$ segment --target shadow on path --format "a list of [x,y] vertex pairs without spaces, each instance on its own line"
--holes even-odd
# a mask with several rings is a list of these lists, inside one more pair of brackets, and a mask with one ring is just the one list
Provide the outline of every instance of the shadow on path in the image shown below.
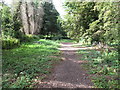
[[82,48],[78,48],[72,47],[73,43],[62,43],[61,46],[62,47],[57,49],[61,50],[62,54],[61,57],[62,55],[62,60],[63,60],[60,64],[55,67],[54,71],[50,77],[50,79],[46,81],[42,82],[40,82],[39,88],[43,87],[44,88],[91,88],[93,87],[93,83],[91,82],[89,77],[90,77],[88,73],[87,75],[87,71],[82,68],[84,67],[81,67],[82,62],[83,63],[87,63],[84,61],[80,60],[80,55],[78,55],[76,51],[81,49]]

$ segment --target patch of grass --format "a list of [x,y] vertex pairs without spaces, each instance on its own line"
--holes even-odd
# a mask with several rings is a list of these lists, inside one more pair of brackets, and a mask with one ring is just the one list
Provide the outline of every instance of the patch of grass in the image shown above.
[[58,43],[67,43],[71,42],[72,43],[76,43],[76,41],[75,40],[67,39],[60,39],[62,40],[57,40]]
[[89,44],[83,45],[81,42],[80,45],[73,45],[73,47],[91,47],[93,45],[87,45]]
[[3,50],[3,58],[2,56],[3,62],[3,88],[26,88],[33,87],[35,78],[36,79],[42,79],[45,75],[50,73],[50,69],[52,68],[53,64],[59,60],[59,58],[48,57],[51,56],[59,56],[59,52],[60,53],[56,48],[60,45],[58,43],[50,40],[46,40],[42,39],[38,41],[42,42],[40,43],[33,43],[35,42],[24,43],[18,48],[13,49],[9,50]]
[[120,88],[120,84],[119,86],[118,81],[120,79],[118,75],[119,69],[120,67],[118,59],[118,52],[113,50],[114,51],[109,52],[106,50],[102,51],[88,50],[81,50],[77,52],[81,54],[82,54],[82,60],[87,60],[90,62],[86,64],[83,64],[84,67],[88,70],[90,74],[93,74],[97,77],[93,78],[92,82],[93,80],[95,87],[100,88]]

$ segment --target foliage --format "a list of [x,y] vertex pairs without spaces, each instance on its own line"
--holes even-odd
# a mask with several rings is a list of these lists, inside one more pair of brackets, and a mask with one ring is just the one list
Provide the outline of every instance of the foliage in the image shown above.
[[59,51],[56,49],[58,46],[58,44],[50,40],[46,40],[42,39],[41,40],[34,42],[25,43],[23,44],[18,48],[13,49],[9,50],[3,50],[3,58],[2,56],[3,62],[3,88],[22,88],[33,87],[33,85],[35,81],[33,80],[40,80],[45,77],[46,74],[50,73],[50,70],[55,62],[56,62],[60,59],[57,57],[58,58],[50,57],[51,56],[57,56],[59,55]]
[[[97,38],[97,42],[103,42],[107,44],[110,43],[119,43],[118,40],[119,40],[118,37],[118,27],[119,23],[117,23],[118,21],[119,14],[118,14],[119,12],[118,9],[119,11],[118,5],[119,7],[119,3],[113,2],[106,2],[102,3],[96,3],[95,10],[99,11],[98,20],[95,20],[97,21],[91,23],[90,26],[89,32],[91,32],[91,33],[90,35],[93,41],[96,41]],[[117,11],[118,11],[117,13],[116,11]]]
[[95,2],[72,2],[66,1],[65,5],[66,9],[66,11],[69,13],[65,16],[65,20],[63,24],[63,28],[67,31],[68,35],[72,38],[77,40],[75,41],[79,41],[81,37],[87,38],[86,35],[88,31],[87,29],[89,29],[89,24],[97,19],[98,17],[97,18],[98,13],[95,9],[95,11],[93,10],[95,5]]
[[48,35],[53,36],[51,35],[56,36],[54,35],[59,34],[59,29],[60,31],[59,26],[59,25],[57,21],[59,14],[55,8],[52,3],[46,2],[44,2],[43,5],[44,12],[43,23],[43,27],[41,33],[43,35]]
[[[50,69],[52,68],[52,64],[54,64],[60,58],[54,58],[49,56],[55,56],[59,55],[59,51],[56,48],[59,46],[58,43],[63,42],[74,42],[74,40],[82,42],[86,42],[90,44],[96,42],[101,42],[105,44],[110,44],[110,45],[114,44],[116,48],[120,49],[118,45],[119,45],[119,24],[119,2],[76,2],[78,0],[73,0],[74,2],[70,2],[67,0],[66,1],[64,5],[66,9],[67,13],[64,20],[60,18],[58,13],[52,3],[48,3],[48,2],[43,3],[44,14],[43,21],[43,27],[41,32],[39,36],[33,35],[25,35],[22,31],[21,33],[20,29],[22,26],[21,20],[19,16],[20,12],[18,8],[13,11],[12,13],[12,9],[4,3],[0,3],[0,7],[2,6],[2,8],[0,8],[0,11],[2,14],[2,38],[0,38],[2,40],[3,52],[3,88],[20,88],[33,87],[35,83],[32,83],[38,80],[40,80],[45,77],[46,74],[50,73]],[[96,77],[92,79],[94,83],[97,88],[120,88],[118,84],[119,76],[118,78],[119,66],[118,56],[118,51],[113,51],[109,52],[109,50],[98,51],[92,50],[86,50],[84,51],[79,51],[80,54],[83,54],[83,59],[85,60],[89,60],[89,63],[85,65],[87,66],[85,67],[89,67],[90,73],[95,75]],[[56,39],[60,39],[67,36],[65,32],[67,32],[67,35],[73,40],[59,40],[59,41]],[[34,9],[37,9],[39,5],[40,4],[38,0],[35,0],[33,3],[36,8]],[[38,41],[34,41],[39,39],[40,38],[48,38],[53,39],[58,41],[54,41],[42,39]],[[17,46],[21,46],[17,48],[15,48]],[[11,50],[6,50],[9,49]]]
[[120,23],[118,23],[119,17],[119,2],[76,2],[77,0],[69,2],[68,0],[67,0],[64,5],[66,9],[67,13],[68,12],[66,16],[65,15],[65,20],[62,21],[62,26],[67,33],[69,37],[75,39],[77,41],[84,40],[86,42],[91,42],[89,43],[98,42],[103,42],[105,44],[115,43],[118,44],[119,42],[118,30],[119,26]]
[[77,41],[70,39],[60,39],[62,40],[58,40],[55,42],[64,43],[71,43],[69,42],[74,43]]
[[119,64],[118,57],[118,53],[117,51],[113,51],[109,52],[106,50],[106,52],[101,51],[89,50],[82,50],[84,51],[79,51],[79,53],[83,55],[82,58],[84,60],[88,60],[89,62],[89,63],[85,65],[84,63],[84,66],[89,70],[90,74],[94,74],[94,77],[92,77],[92,81],[93,81],[96,88],[120,88],[119,84],[118,83],[119,78],[118,74],[120,65]]
[[0,11],[2,14],[2,20],[1,18],[2,22],[2,26],[1,24],[2,28],[2,31],[4,35],[8,35],[13,36],[13,28],[12,19],[12,15],[10,9],[10,7],[9,7],[3,3],[0,3],[0,5],[2,8]]
[[20,45],[20,41],[18,39],[14,38],[13,38],[9,36],[10,37],[5,38],[7,39],[3,38],[2,41],[2,48],[5,49],[11,49],[16,47]]
[[10,49],[20,45],[20,40],[23,33],[20,32],[21,23],[20,22],[16,17],[18,15],[17,12],[12,13],[11,11],[12,11],[10,7],[3,3],[0,3],[0,6],[2,6],[2,9],[0,11],[2,14],[2,20],[1,18],[2,22],[2,26],[1,24],[2,28],[2,43],[3,49]]
[[10,22],[13,24],[13,28],[14,32],[13,31],[14,36],[12,37],[19,39],[21,42],[21,39],[24,34],[25,33],[21,32],[21,28],[23,27],[22,24],[22,22],[20,18],[20,15],[19,4],[14,11],[13,14],[13,22]]
[[25,42],[29,42],[33,41],[37,39],[38,39],[42,38],[36,35],[30,35],[32,34],[25,35],[23,34],[20,40],[22,40],[20,41],[24,43]]
[[1,8],[2,18],[2,31],[3,35],[15,37],[14,38],[20,39],[21,38],[17,37],[21,35],[20,31],[19,31],[21,26],[21,22],[18,18],[17,15],[18,17],[19,13],[17,10],[12,13],[12,9],[8,6],[3,3],[1,3],[2,9]]

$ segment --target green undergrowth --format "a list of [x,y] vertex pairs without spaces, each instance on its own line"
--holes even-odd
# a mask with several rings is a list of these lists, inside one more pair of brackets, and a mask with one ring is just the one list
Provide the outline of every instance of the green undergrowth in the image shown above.
[[63,39],[59,40],[55,40],[59,43],[76,43],[76,41],[71,39]]
[[[57,48],[59,45],[58,43],[54,41],[41,39],[42,40],[36,41],[35,41],[24,43],[18,48],[16,48],[8,50],[3,50],[3,58],[2,56],[3,64],[3,88],[26,88],[35,87],[33,86],[37,83],[35,81],[43,79],[46,75],[50,73],[51,69],[54,66],[52,65],[56,63],[60,60],[59,57],[60,52],[57,49]],[[55,57],[52,57],[53,56]]]
[[95,88],[106,88],[110,89],[111,87],[111,89],[118,88],[120,89],[120,86],[118,82],[120,79],[120,77],[118,75],[119,69],[120,67],[118,57],[118,52],[114,50],[113,50],[110,52],[108,52],[108,50],[101,51],[91,50],[79,50],[79,52],[77,53],[82,54],[82,58],[80,59],[85,60],[89,61],[88,62],[87,64],[83,64],[83,66],[90,72],[88,73],[93,75],[92,80],[92,81],[94,84]]

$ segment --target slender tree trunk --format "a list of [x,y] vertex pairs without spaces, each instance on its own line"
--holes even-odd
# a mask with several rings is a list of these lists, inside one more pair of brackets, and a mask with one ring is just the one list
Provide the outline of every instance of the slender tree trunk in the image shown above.
[[27,7],[27,3],[23,2],[21,2],[20,10],[21,12],[21,17],[23,28],[23,32],[24,30],[25,34],[29,34],[29,30],[28,17],[26,7]]

